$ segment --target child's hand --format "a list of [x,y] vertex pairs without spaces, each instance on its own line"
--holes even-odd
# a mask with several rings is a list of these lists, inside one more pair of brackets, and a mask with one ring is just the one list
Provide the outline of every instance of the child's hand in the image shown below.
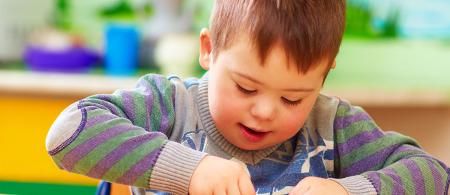
[[195,170],[191,179],[189,186],[189,195],[254,195],[255,191],[252,183],[248,174],[244,168],[237,163],[232,161],[213,156],[205,156],[200,162],[199,166]]
[[299,182],[289,194],[290,195],[326,195],[330,194],[337,195],[348,195],[348,194],[344,187],[342,186],[338,183],[332,180],[320,178],[318,177],[306,177]]

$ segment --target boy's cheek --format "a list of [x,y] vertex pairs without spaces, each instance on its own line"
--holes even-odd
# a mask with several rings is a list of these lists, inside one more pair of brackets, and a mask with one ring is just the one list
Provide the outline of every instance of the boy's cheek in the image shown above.
[[235,119],[238,114],[243,112],[242,107],[242,101],[239,99],[235,97],[235,95],[230,93],[228,94],[222,93],[224,94],[215,94],[215,95],[210,103],[210,113],[215,116],[213,118],[223,121],[229,121],[231,122],[234,118]]
[[298,131],[304,124],[313,106],[314,105],[310,102],[304,102],[304,105],[301,105],[296,109],[290,112],[285,112],[287,113],[283,114],[285,116],[279,116],[281,120],[280,119],[280,124],[284,126],[284,129],[288,129],[292,131]]
[[282,129],[289,129],[291,134],[296,134],[303,125],[305,120],[305,117],[299,117],[299,115],[291,115],[293,116],[286,117],[285,121],[282,122],[283,125],[284,123],[284,128]]

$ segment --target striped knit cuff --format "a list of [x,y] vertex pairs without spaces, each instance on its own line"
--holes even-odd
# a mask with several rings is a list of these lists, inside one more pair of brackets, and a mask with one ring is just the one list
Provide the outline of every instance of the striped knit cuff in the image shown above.
[[191,177],[194,171],[202,159],[206,154],[202,152],[194,150],[175,142],[169,141],[164,147],[156,163],[153,168],[149,184],[149,186],[152,190],[156,190],[173,193],[174,194],[188,194],[189,185]]
[[329,179],[337,182],[343,186],[347,191],[349,195],[377,195],[377,194],[376,190],[371,182],[365,177],[360,175],[355,175],[357,176],[353,176],[339,179],[331,178],[329,178]]

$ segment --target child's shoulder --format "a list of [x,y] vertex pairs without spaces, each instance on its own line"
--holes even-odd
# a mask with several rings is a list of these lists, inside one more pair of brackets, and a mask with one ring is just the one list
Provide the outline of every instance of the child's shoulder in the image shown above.
[[317,99],[315,104],[309,115],[308,119],[305,123],[306,127],[317,130],[322,136],[327,135],[332,136],[336,130],[336,129],[343,128],[346,124],[355,122],[359,119],[369,119],[364,121],[370,122],[371,120],[369,116],[361,107],[352,105],[348,100],[342,99],[338,97],[320,94]]
[[326,120],[333,119],[340,104],[342,100],[336,97],[323,94],[319,94],[319,95],[309,115],[309,118],[314,120],[320,123],[320,122],[324,122],[324,120]]
[[346,116],[349,115],[353,115],[360,112],[366,112],[361,107],[356,105],[352,105],[349,101],[336,96],[332,96],[324,94],[320,94],[318,97],[311,113],[317,117],[322,118],[332,117],[331,118]]
[[305,121],[304,128],[310,131],[318,133],[321,137],[327,140],[333,140],[333,132],[335,115],[339,105],[340,99],[336,97],[320,94],[317,99],[313,107],[308,116],[307,120]]

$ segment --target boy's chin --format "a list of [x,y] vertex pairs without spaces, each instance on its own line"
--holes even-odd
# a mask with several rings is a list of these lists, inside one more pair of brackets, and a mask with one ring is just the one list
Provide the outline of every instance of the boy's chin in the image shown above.
[[254,151],[263,150],[271,147],[275,145],[265,145],[261,143],[250,143],[252,144],[246,143],[238,143],[234,144],[234,143],[232,144],[239,148],[243,150],[250,151]]

